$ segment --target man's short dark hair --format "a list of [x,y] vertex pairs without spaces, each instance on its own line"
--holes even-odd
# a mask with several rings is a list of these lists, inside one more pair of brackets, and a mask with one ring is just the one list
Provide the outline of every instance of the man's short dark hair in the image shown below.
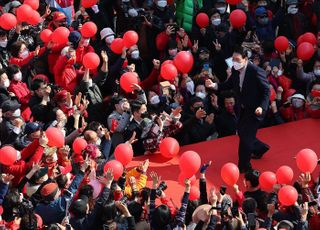
[[40,78],[37,78],[33,80],[31,84],[31,90],[36,91],[34,90],[38,90],[41,86],[41,84],[46,84],[46,81],[45,80]]
[[251,170],[245,173],[245,180],[250,182],[252,187],[257,187],[259,184],[259,180],[260,172],[256,170]]
[[227,91],[223,91],[221,94],[221,95],[223,99],[230,98],[235,98],[235,95],[233,91],[231,90],[225,90]]
[[242,204],[242,208],[244,212],[244,213],[248,214],[249,213],[255,213],[257,208],[257,204],[256,200],[250,197],[249,197],[245,199]]
[[244,58],[247,58],[248,56],[248,50],[242,47],[243,46],[239,46],[234,49],[234,53],[237,53],[241,55],[243,59]]
[[133,115],[134,112],[138,112],[141,108],[141,106],[145,103],[140,102],[142,101],[136,100],[132,102],[131,105],[131,110]]

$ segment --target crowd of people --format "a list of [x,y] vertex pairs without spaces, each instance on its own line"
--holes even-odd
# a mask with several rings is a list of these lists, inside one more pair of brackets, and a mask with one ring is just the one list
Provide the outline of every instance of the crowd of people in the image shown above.
[[[277,194],[281,186],[277,184],[272,192],[261,191],[259,184],[260,171],[254,170],[245,170],[244,182],[246,191],[240,191],[238,185],[233,186],[236,197],[232,198],[224,189],[209,188],[207,193],[205,173],[210,164],[202,164],[199,181],[200,199],[189,200],[191,182],[187,178],[180,208],[165,194],[166,184],[157,173],[148,171],[149,160],[142,162],[139,167],[125,170],[117,180],[112,169],[105,170],[106,163],[114,159],[114,150],[121,143],[131,145],[135,156],[157,154],[161,141],[167,137],[174,137],[181,146],[238,134],[239,111],[243,105],[239,101],[239,93],[231,90],[216,90],[215,85],[228,81],[232,73],[244,67],[241,59],[262,69],[262,77],[269,86],[269,101],[256,112],[264,115],[261,126],[266,127],[303,119],[320,118],[320,2],[316,0],[251,0],[247,1],[205,0],[84,0],[80,1],[66,0],[0,0],[0,16],[9,13],[16,16],[17,9],[24,4],[39,5],[35,9],[41,17],[39,23],[33,24],[19,21],[13,29],[0,28],[0,147],[1,176],[0,181],[0,197],[1,229],[160,229],[259,229],[313,230],[320,229],[320,219],[317,198],[320,193],[318,178],[312,178],[310,173],[303,173],[294,185],[300,196],[294,205],[286,206],[279,202]],[[163,62],[174,59],[181,50],[192,54],[194,63],[189,73],[179,73],[173,80],[167,80],[160,74]],[[122,48],[120,53],[114,51],[111,43],[128,31],[135,31],[139,37],[137,44]],[[63,26],[70,31],[67,42],[63,44],[43,40],[40,35],[45,29],[53,32]],[[301,60],[296,51],[305,32],[312,35],[313,56],[308,60]],[[125,92],[120,84],[120,77],[126,73],[136,73],[140,82],[131,86],[132,92]],[[230,12],[240,8],[247,16],[245,26],[235,28],[230,21]],[[50,128],[59,129],[64,137],[64,146],[55,146],[44,132]],[[95,69],[86,69],[82,57],[93,52],[100,56],[100,65]],[[94,22],[98,32],[92,37],[85,37],[81,28],[87,22]],[[290,43],[284,52],[279,52],[274,45],[274,40],[279,36],[285,36]],[[1,155],[7,146],[13,147],[14,161],[9,164]],[[209,19],[209,25],[199,28],[195,17],[200,13],[205,13]],[[86,145],[80,152],[75,150],[74,141],[80,138],[86,141]],[[231,57],[235,52],[241,55],[240,62]],[[152,182],[152,188],[145,187],[149,176]],[[240,90],[245,87],[245,81],[240,83]]]

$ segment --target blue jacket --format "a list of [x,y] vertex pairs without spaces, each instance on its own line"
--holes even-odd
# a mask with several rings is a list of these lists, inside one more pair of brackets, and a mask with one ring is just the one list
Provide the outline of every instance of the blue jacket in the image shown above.
[[4,196],[5,197],[8,191],[9,186],[7,186],[9,185],[2,182],[0,182],[0,204],[1,206],[4,200]]
[[68,190],[70,194],[66,193],[57,199],[52,201],[49,203],[40,203],[36,206],[35,211],[38,215],[40,215],[42,219],[44,224],[47,225],[54,223],[61,223],[63,219],[66,215],[66,211],[68,204],[68,202],[71,202],[72,196],[69,195],[71,194],[75,194],[80,184],[84,177],[84,174],[81,172],[76,175],[76,176],[72,182]]

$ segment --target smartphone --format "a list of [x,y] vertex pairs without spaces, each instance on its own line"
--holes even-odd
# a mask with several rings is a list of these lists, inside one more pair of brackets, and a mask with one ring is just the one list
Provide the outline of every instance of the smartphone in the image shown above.
[[225,195],[226,193],[226,188],[227,190],[226,186],[221,186],[220,189],[220,191],[219,191],[221,195]]
[[209,64],[207,63],[205,64],[203,64],[203,70],[205,71],[209,71]]
[[256,222],[255,215],[254,213],[248,213],[247,217],[248,219],[248,226],[249,228],[254,227],[256,226]]
[[234,205],[231,209],[232,215],[234,217],[238,217],[239,215],[238,205]]

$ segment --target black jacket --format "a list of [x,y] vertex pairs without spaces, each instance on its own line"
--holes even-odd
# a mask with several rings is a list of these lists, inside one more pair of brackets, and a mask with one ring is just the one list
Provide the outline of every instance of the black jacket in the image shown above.
[[[236,100],[241,108],[247,113],[255,112],[256,108],[261,107],[264,113],[267,111],[269,104],[270,86],[268,80],[267,80],[265,71],[259,67],[253,64],[248,63],[245,71],[245,76],[243,81],[242,90],[240,90],[239,81],[240,83],[239,71],[236,71],[233,67],[232,73],[228,80],[222,83],[218,84],[218,90],[233,90],[236,94]],[[259,120],[263,119],[263,115],[256,118]]]

